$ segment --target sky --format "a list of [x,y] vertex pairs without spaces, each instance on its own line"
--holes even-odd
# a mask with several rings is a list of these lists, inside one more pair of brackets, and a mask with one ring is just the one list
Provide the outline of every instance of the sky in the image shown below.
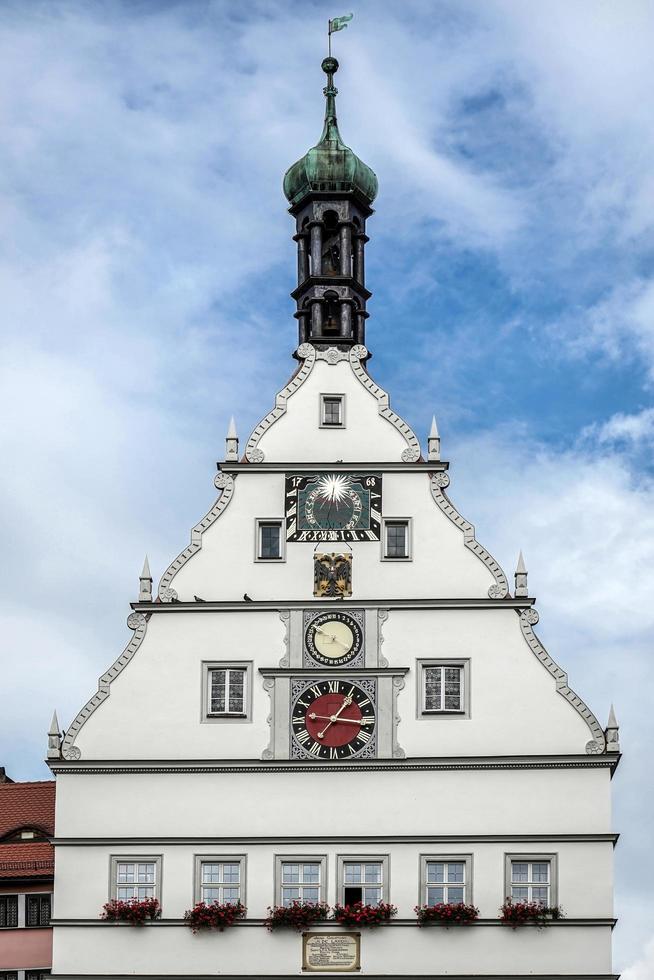
[[367,330],[372,373],[423,440],[435,411],[452,477],[450,496],[510,576],[522,547],[540,612],[539,636],[602,722],[614,701],[624,756],[614,780],[614,819],[617,832],[615,964],[625,980],[654,978],[652,806],[652,632],[654,625],[654,116],[652,112],[654,7],[648,0],[402,0],[355,0],[341,11],[319,0],[232,1],[0,0],[0,237],[1,429],[0,536],[4,558],[0,603],[3,712],[0,718],[0,761],[14,779],[45,778],[46,731],[55,706],[65,728],[128,640],[125,622],[146,551],[157,580],[214,499],[213,478],[232,413],[243,441],[292,372],[296,330],[290,297],[295,269],[292,223],[281,190],[282,173],[321,135],[326,20],[353,10],[355,19],[335,37],[340,133],[379,176],[380,190],[368,228],[367,279],[373,293]]

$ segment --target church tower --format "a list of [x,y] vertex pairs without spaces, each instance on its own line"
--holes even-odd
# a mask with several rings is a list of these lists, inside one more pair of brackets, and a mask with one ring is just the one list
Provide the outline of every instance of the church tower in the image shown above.
[[233,419],[214,481],[219,494],[154,587],[146,558],[127,620],[129,642],[65,732],[49,731],[48,761],[57,778],[56,861],[53,975],[70,980],[121,978],[289,978],[307,974],[355,973],[364,977],[610,980],[611,964],[613,834],[610,817],[610,781],[619,759],[619,731],[613,708],[606,731],[534,632],[538,619],[521,553],[512,584],[449,497],[450,477],[435,419],[422,443],[368,371],[365,264],[366,224],[378,188],[375,174],[343,143],[336,120],[335,58],[324,59],[326,112],[321,140],[285,173],[284,189],[295,224],[298,260],[297,311],[299,334],[294,371],[243,445]]

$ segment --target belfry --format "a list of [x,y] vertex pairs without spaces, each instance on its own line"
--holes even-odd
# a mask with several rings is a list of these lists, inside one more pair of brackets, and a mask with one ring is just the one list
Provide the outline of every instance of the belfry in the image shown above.
[[367,370],[365,248],[378,178],[341,140],[336,118],[335,58],[324,59],[326,111],[322,137],[284,176],[284,191],[296,223],[298,340],[292,374],[243,445],[232,418],[214,484],[218,493],[157,582],[146,558],[127,617],[129,640],[78,714],[59,732],[56,717],[48,737],[48,762],[57,777],[56,860],[53,975],[66,980],[275,978],[350,973],[373,980],[384,978],[617,980],[611,971],[613,833],[610,820],[610,784],[620,756],[618,723],[612,709],[605,729],[534,632],[539,619],[521,551],[512,583],[449,496],[450,475],[435,417],[422,440],[391,407],[390,398]]
[[342,140],[337,124],[335,76],[339,62],[331,56],[323,60],[322,67],[327,76],[325,118],[323,132],[317,145],[291,166],[285,175],[283,187],[296,223],[298,285],[292,295],[296,302],[300,344],[308,341],[316,345],[335,344],[340,348],[355,344],[365,344],[366,301],[371,296],[365,285],[366,220],[372,213],[371,205],[378,190],[377,177]]

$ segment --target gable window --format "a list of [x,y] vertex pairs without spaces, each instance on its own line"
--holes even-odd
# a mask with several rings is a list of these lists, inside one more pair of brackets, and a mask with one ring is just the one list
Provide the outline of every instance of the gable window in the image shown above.
[[217,902],[223,904],[234,904],[240,901],[244,904],[244,872],[245,858],[241,854],[227,857],[211,856],[196,856],[196,901],[208,903]]
[[256,523],[256,561],[284,561],[284,550],[281,519],[259,519]]
[[50,922],[51,910],[51,894],[26,894],[25,923],[27,927],[41,927],[48,926]]
[[466,714],[468,710],[468,683],[469,661],[422,661],[420,673],[420,715],[459,715]]
[[507,871],[506,894],[513,902],[534,902],[546,906],[556,905],[555,886],[555,855],[507,855]]
[[422,874],[421,903],[429,905],[471,902],[471,855],[453,855],[433,856],[429,855],[422,858]]
[[410,520],[405,518],[391,518],[383,520],[383,560],[407,560],[411,559]]
[[18,925],[18,895],[0,895],[0,928],[16,928]]
[[375,856],[353,857],[339,856],[339,901],[345,905],[351,905],[357,902],[362,902],[368,905],[375,905],[383,901],[388,901],[388,858]]
[[160,899],[161,857],[111,857],[111,898],[121,901],[142,900],[153,898]]
[[307,857],[278,857],[276,859],[277,895],[276,900],[279,904],[289,907],[294,901],[316,903],[325,900],[326,866],[326,860],[325,856]]
[[345,396],[342,394],[322,394],[320,397],[320,427],[331,428],[345,428]]

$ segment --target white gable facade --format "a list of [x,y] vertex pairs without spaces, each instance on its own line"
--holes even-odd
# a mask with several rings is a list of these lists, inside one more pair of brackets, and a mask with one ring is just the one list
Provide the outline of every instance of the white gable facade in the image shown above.
[[[297,352],[295,373],[243,447],[232,428],[216,479],[217,499],[152,593],[148,567],[127,622],[131,639],[63,736],[50,733],[49,763],[57,776],[56,863],[53,976],[81,980],[102,977],[294,977],[306,973],[356,972],[365,977],[561,977],[591,980],[611,978],[613,834],[609,782],[618,760],[617,725],[605,731],[537,638],[537,616],[522,566],[511,583],[450,500],[448,467],[434,429],[425,449],[371,377],[361,331],[332,333],[307,315]],[[269,907],[284,906],[295,898],[337,904],[390,902],[398,911],[378,928],[351,928],[327,919],[302,930],[264,928]],[[183,915],[199,901],[239,897],[248,914],[223,932],[192,933]],[[158,898],[162,916],[139,927],[100,919],[106,901],[127,896]],[[502,923],[499,910],[508,896],[562,910],[561,917],[512,929]],[[466,926],[418,925],[415,906],[459,903],[476,906],[479,916]],[[357,962],[338,961],[334,937],[356,935]],[[325,958],[307,961],[305,932],[325,939]],[[348,275],[333,274],[334,288],[347,286]],[[318,291],[322,280],[314,263],[309,275]],[[342,187],[330,190],[333,199],[348,198]],[[308,306],[330,303],[316,293]]]

